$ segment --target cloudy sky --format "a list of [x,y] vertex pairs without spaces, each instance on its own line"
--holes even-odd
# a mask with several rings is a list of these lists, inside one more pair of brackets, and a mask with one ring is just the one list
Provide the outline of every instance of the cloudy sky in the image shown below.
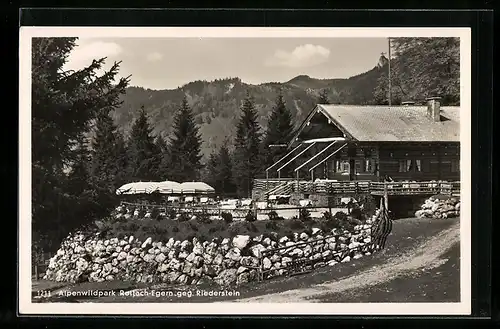
[[70,55],[66,69],[78,69],[90,64],[93,59],[107,57],[106,69],[115,61],[122,61],[120,72],[121,77],[131,75],[131,85],[154,89],[173,89],[195,80],[210,80],[229,77],[240,77],[245,83],[257,84],[265,82],[284,82],[298,75],[304,74],[316,78],[346,78],[367,71],[375,66],[381,53],[387,51],[387,40],[380,38],[311,38],[305,39],[275,38],[142,38],[84,39],[80,38],[77,46]]

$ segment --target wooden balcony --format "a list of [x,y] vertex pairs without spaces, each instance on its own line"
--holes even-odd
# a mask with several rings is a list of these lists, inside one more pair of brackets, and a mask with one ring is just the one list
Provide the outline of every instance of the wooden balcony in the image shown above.
[[439,194],[456,196],[460,194],[460,182],[442,182],[438,181],[416,182],[385,182],[363,181],[298,181],[290,179],[280,180],[275,179],[269,182],[263,179],[255,179],[254,189],[260,189],[267,196],[274,194],[288,194],[292,193],[333,195],[338,194],[363,194],[382,195],[384,191],[384,186],[387,186],[388,195],[434,195]]

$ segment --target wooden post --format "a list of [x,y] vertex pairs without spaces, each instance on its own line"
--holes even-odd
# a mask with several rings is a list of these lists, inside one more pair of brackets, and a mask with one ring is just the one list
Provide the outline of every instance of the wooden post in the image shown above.
[[388,199],[388,193],[387,182],[384,182],[384,205],[386,210],[388,211],[389,200]]
[[391,73],[391,41],[389,37],[388,39],[388,105],[391,106],[392,104],[392,94]]

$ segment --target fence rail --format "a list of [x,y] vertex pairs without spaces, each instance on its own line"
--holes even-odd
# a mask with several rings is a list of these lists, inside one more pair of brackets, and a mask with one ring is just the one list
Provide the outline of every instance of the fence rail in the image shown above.
[[324,206],[318,206],[308,205],[304,207],[300,206],[291,206],[287,207],[285,206],[275,207],[269,203],[266,208],[251,207],[245,206],[237,208],[222,208],[211,206],[198,206],[194,205],[187,207],[183,207],[167,206],[159,204],[147,204],[126,202],[124,201],[120,203],[121,206],[137,208],[142,210],[155,209],[162,213],[167,213],[167,210],[172,210],[176,213],[184,213],[188,215],[196,215],[202,214],[210,216],[220,216],[225,212],[231,213],[234,218],[245,218],[250,210],[255,215],[267,215],[273,211],[285,211],[292,210],[297,212],[296,215],[299,216],[300,210],[306,208],[310,211],[320,210],[323,211],[330,207]]
[[[264,194],[268,196],[273,193],[281,192],[281,194],[292,193],[319,194],[373,194],[377,195],[382,194],[384,190],[384,186],[387,186],[388,195],[429,195],[436,194],[455,195],[460,194],[460,182],[442,182],[438,181],[414,182],[385,182],[363,181],[295,181],[288,179],[280,181],[278,180],[273,180],[273,187],[269,190],[265,190]],[[265,185],[265,180],[255,180],[255,188],[258,189]]]

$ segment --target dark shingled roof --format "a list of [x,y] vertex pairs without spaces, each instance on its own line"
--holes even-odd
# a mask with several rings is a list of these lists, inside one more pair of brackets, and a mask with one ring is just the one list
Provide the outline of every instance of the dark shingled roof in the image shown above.
[[[349,138],[360,141],[394,141],[417,142],[460,142],[460,108],[441,106],[441,122],[435,122],[427,117],[427,106],[361,106],[339,105],[318,105],[312,110],[321,112],[329,118]],[[308,120],[312,117],[310,114],[306,120]]]

